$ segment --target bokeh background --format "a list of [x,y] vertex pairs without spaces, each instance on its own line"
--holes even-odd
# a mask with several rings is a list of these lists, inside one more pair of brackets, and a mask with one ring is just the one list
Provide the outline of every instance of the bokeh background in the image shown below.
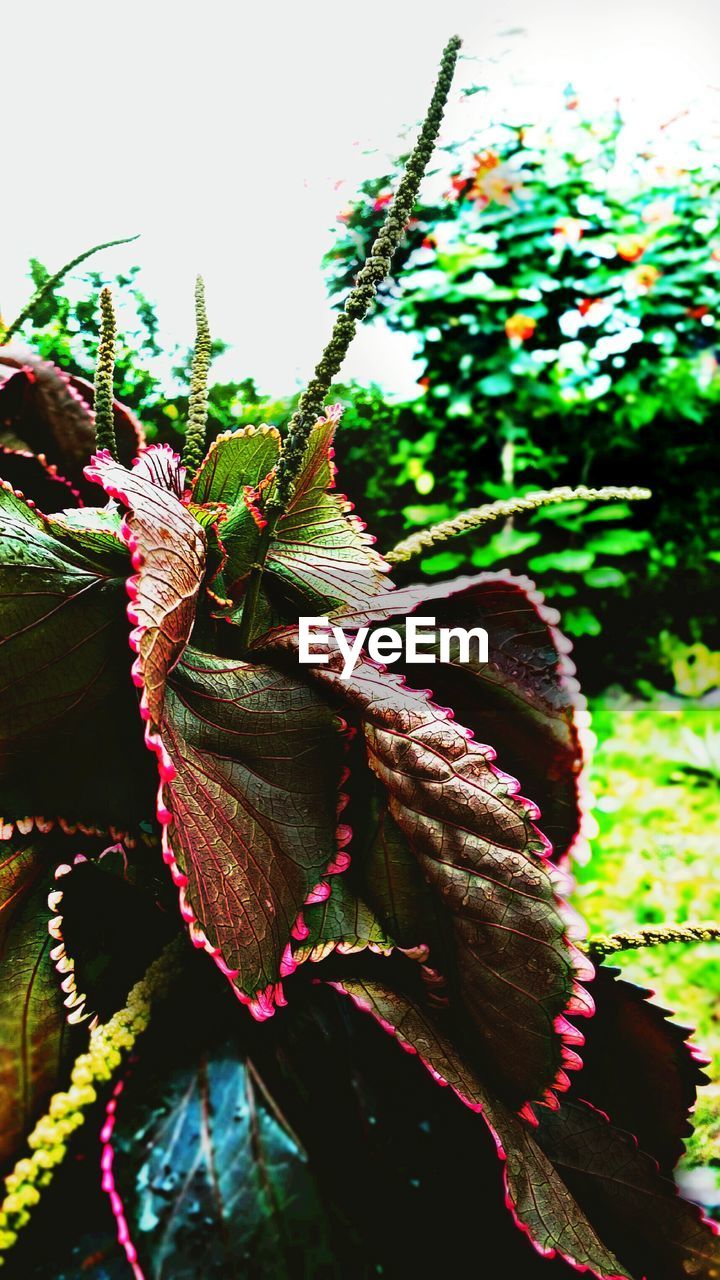
[[[211,409],[212,431],[256,421],[284,422],[328,335],[333,313],[377,229],[426,100],[442,45],[454,29],[464,35],[465,52],[437,154],[390,285],[347,362],[337,397],[346,407],[338,450],[342,484],[385,546],[466,506],[558,484],[648,484],[655,496],[640,506],[567,503],[454,543],[419,563],[427,577],[502,566],[532,577],[562,614],[591,703],[598,743],[592,774],[597,832],[588,864],[577,869],[576,901],[594,932],[720,917],[716,864],[720,759],[719,511],[720,325],[720,16],[712,3],[497,3],[393,4],[233,6],[209,1],[202,8],[128,3],[114,13],[90,4],[38,5],[31,29],[20,11],[4,16],[0,309],[9,321],[49,272],[94,242],[139,232],[142,238],[73,273],[38,311],[22,336],[63,367],[93,375],[99,286],[114,280],[122,332],[117,392],[139,412],[151,436],[177,442],[184,422],[194,274],[204,273],[216,349]],[[720,961],[717,948],[707,945],[626,955],[620,963],[692,1024],[715,1059],[686,1162],[687,1187],[709,1206],[720,1204]]]

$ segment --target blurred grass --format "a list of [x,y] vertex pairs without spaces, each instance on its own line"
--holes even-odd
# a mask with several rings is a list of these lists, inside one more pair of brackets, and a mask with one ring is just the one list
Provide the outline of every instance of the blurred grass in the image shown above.
[[[717,873],[720,782],[720,711],[717,705],[659,694],[646,702],[612,691],[592,703],[593,727],[598,739],[591,780],[599,831],[588,866],[577,868],[576,902],[588,921],[590,936],[650,924],[720,919],[720,877]],[[676,1012],[676,1021],[696,1027],[695,1040],[714,1061],[707,1071],[713,1082],[702,1091],[695,1113],[696,1130],[687,1145],[687,1165],[720,1164],[720,943],[689,946],[669,946],[619,955],[616,960],[628,978],[655,991],[659,1002]]]

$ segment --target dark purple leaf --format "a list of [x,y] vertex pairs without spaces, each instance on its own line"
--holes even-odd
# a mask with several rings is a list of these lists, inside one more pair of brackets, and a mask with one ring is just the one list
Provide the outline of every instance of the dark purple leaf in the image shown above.
[[[493,1078],[517,1106],[569,1086],[565,1068],[577,1065],[577,1055],[565,1045],[570,1034],[565,1015],[592,1008],[576,979],[593,971],[568,942],[562,909],[546,862],[547,842],[533,823],[538,811],[517,795],[517,784],[493,766],[493,754],[425,695],[404,686],[402,680],[363,659],[347,681],[340,678],[341,656],[328,645],[328,666],[307,666],[307,676],[361,718],[370,767],[387,791],[389,812],[405,838],[446,917],[454,942],[454,956],[430,956],[430,963],[447,974],[473,1021]],[[294,654],[298,634],[289,628],[268,642],[268,652]]]
[[343,775],[341,723],[315,692],[270,668],[208,656],[185,648],[192,630],[205,559],[205,531],[181,502],[185,475],[168,449],[149,449],[129,472],[102,454],[87,472],[131,510],[123,525],[136,573],[130,584],[135,629],[130,639],[138,655],[133,671],[143,690],[141,704],[147,722],[146,741],[158,758],[161,781],[158,815],[164,827],[164,852],[180,891],[181,911],[196,945],[206,948],[256,1017],[268,1017],[282,996],[281,979],[294,968],[290,939],[304,905],[320,899],[329,890],[322,877],[345,868],[348,858],[338,850],[349,834],[337,825],[338,787]]
[[587,1104],[566,1099],[557,1113],[543,1113],[537,1139],[582,1210],[593,1222],[606,1242],[628,1268],[631,1275],[656,1280],[675,1280],[686,1276],[698,1280],[714,1280],[720,1273],[720,1242],[713,1225],[703,1220],[697,1207],[680,1198],[673,1183],[661,1176],[654,1161],[638,1148],[635,1138],[611,1125],[602,1114]]
[[[571,646],[557,629],[559,615],[544,604],[542,596],[527,578],[512,578],[507,572],[402,588],[370,601],[363,607],[338,611],[336,618],[348,630],[364,625],[372,626],[388,620],[402,635],[404,618],[412,613],[435,617],[437,627],[484,628],[488,634],[488,662],[477,661],[477,645],[470,645],[470,661],[460,661],[457,641],[452,642],[450,663],[403,667],[411,683],[429,682],[436,702],[462,709],[463,721],[479,741],[492,744],[502,768],[520,780],[522,791],[540,807],[543,833],[551,840],[555,861],[567,853],[582,857],[587,853],[587,835],[593,828],[587,808],[582,766],[589,737],[589,716],[568,655]],[[424,645],[424,651],[439,658],[439,643]]]
[[131,644],[138,656],[133,668],[134,678],[142,691],[141,704],[143,718],[147,721],[146,742],[158,755],[162,766],[162,747],[157,737],[162,718],[166,679],[189,640],[194,625],[196,606],[206,560],[206,538],[204,530],[182,503],[185,475],[176,454],[167,446],[155,446],[147,450],[129,470],[114,461],[106,450],[99,454],[86,469],[87,478],[100,483],[108,494],[130,510],[121,527],[135,573],[126,586],[132,602],[127,612],[135,628],[131,635]]
[[53,913],[53,936],[61,946],[55,948],[58,974],[65,992],[75,996],[74,1013],[76,1020],[86,1020],[97,1016],[104,1022],[124,1004],[129,991],[177,930],[176,912],[169,914],[158,907],[147,870],[147,852],[143,848],[137,863],[146,871],[140,884],[135,864],[131,866],[126,850],[119,844],[99,852],[95,861],[82,854],[56,868],[51,899]]
[[442,1015],[375,983],[354,981],[331,984],[339,991],[349,996],[360,1009],[371,1014],[409,1053],[417,1055],[436,1082],[450,1087],[467,1107],[481,1114],[493,1137],[500,1159],[505,1162],[506,1203],[521,1230],[525,1232],[538,1252],[549,1258],[558,1254],[579,1270],[589,1269],[605,1280],[632,1280],[631,1273],[625,1270],[599,1237],[591,1221],[579,1209],[560,1176],[534,1140],[533,1131],[487,1089],[456,1048],[442,1027]]
[[276,1000],[283,1000],[280,982],[295,966],[290,947],[291,931],[304,932],[300,916],[304,906],[322,900],[329,890],[323,877],[345,869],[348,859],[342,851],[350,832],[338,824],[339,786],[344,777],[341,722],[314,691],[269,667],[213,658],[189,649],[168,681],[161,735],[165,760],[160,817],[165,826],[165,854],[181,892],[181,908],[196,944],[206,947],[256,1017],[269,1017]]
[[[42,454],[94,501],[98,493],[84,483],[83,470],[95,447],[95,434],[92,386],[84,380],[66,374],[28,349],[10,346],[0,349],[0,444],[13,448],[25,448],[36,454]],[[129,410],[115,401],[115,426],[120,459],[128,464],[144,442],[141,428]]]
[[583,1069],[573,1082],[573,1095],[586,1100],[608,1115],[614,1124],[635,1134],[642,1149],[657,1160],[662,1170],[669,1175],[683,1151],[683,1140],[691,1131],[689,1116],[695,1102],[698,1086],[706,1082],[697,1053],[687,1042],[689,1031],[668,1021],[667,1011],[650,1001],[651,992],[617,977],[621,970],[600,965],[589,989],[596,1005],[596,1016],[586,1024]]
[[31,501],[45,514],[52,514],[80,504],[79,493],[70,482],[60,475],[55,464],[49,463],[43,454],[36,455],[26,450],[13,450],[0,447],[0,479],[5,481]]

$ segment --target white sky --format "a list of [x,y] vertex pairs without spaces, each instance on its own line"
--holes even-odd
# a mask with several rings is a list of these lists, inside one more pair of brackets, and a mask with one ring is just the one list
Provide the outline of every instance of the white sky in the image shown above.
[[[364,177],[383,170],[384,157],[397,151],[401,135],[424,111],[444,41],[456,31],[463,35],[466,56],[457,85],[493,79],[493,93],[460,101],[456,91],[443,136],[463,136],[491,110],[495,117],[523,103],[526,119],[553,113],[569,79],[587,103],[607,108],[617,94],[626,113],[647,131],[688,105],[703,103],[705,127],[717,137],[720,111],[720,8],[715,0],[457,0],[265,0],[209,0],[191,4],[128,0],[116,5],[38,0],[32,6],[6,5],[0,27],[0,85],[4,122],[0,147],[0,304],[5,317],[12,317],[28,296],[27,259],[33,254],[53,269],[92,243],[140,231],[140,242],[99,256],[91,265],[112,274],[137,262],[143,267],[140,284],[157,305],[167,341],[191,342],[193,280],[198,269],[205,275],[212,331],[234,345],[217,374],[255,377],[261,389],[283,394],[307,378],[332,323],[319,264],[338,212]],[[413,383],[405,340],[378,327],[364,330],[343,373],[382,382],[399,393]]]

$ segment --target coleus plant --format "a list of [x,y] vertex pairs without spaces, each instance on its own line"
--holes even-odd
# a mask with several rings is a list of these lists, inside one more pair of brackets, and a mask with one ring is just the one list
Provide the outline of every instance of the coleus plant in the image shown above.
[[[204,451],[210,342],[201,281],[196,290],[197,336],[184,457],[145,441],[131,414],[112,400],[114,317],[106,289],[95,394],[17,347],[0,348],[0,601],[4,663],[0,753],[2,938],[0,1153],[12,1167],[0,1213],[0,1256],[27,1277],[37,1263],[22,1227],[47,1212],[42,1194],[86,1114],[99,1118],[102,1178],[122,1248],[101,1275],[359,1275],[448,1266],[472,1244],[476,1218],[508,1260],[507,1275],[571,1274],[659,1280],[720,1275],[720,1248],[710,1225],[676,1194],[671,1175],[685,1138],[703,1060],[645,993],[589,959],[579,923],[565,903],[570,863],[587,841],[582,778],[589,720],[555,616],[530,582],[501,572],[416,588],[388,577],[425,544],[569,495],[564,489],[473,511],[382,556],[335,485],[332,445],[341,411],[324,406],[331,382],[401,238],[439,127],[460,42],[448,43],[431,107],[384,225],[286,433],[265,426],[224,433]],[[436,662],[429,692],[410,663],[388,670],[364,655],[348,680],[329,644],[324,665],[299,665],[297,618],[321,613],[348,632],[404,622],[430,608],[440,626],[483,626],[489,634],[489,662]],[[88,1273],[107,1253],[84,1244],[66,1274]],[[574,498],[643,497],[643,491],[578,489]],[[500,1214],[497,1158],[517,1244]],[[134,1069],[100,1095],[138,1041]],[[424,1125],[433,1139],[424,1153],[416,1144]]]

